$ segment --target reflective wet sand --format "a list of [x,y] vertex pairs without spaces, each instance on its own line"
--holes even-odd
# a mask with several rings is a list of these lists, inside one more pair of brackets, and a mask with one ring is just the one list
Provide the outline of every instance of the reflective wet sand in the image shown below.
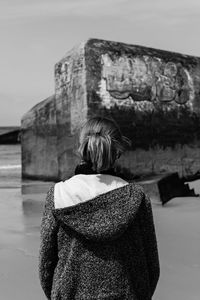
[[[43,204],[47,190],[53,183],[27,182],[22,184],[22,190],[20,184],[13,186],[0,185],[0,288],[1,294],[0,299],[5,300],[44,300],[46,299],[40,286],[38,275],[38,261],[39,231]],[[200,290],[200,286],[199,282],[200,274],[200,198],[178,198],[171,200],[164,208],[157,200],[152,199],[153,211],[157,235],[161,266],[161,274],[158,286],[155,294],[153,300],[199,300]]]
[[[20,300],[41,300],[46,299],[40,286],[38,276],[38,259],[39,233],[41,216],[45,194],[41,193],[37,193],[39,188],[33,186],[34,195],[31,193],[23,195],[21,193],[21,188],[0,188],[0,267],[0,299],[5,300],[9,300],[13,299]],[[47,190],[46,185],[43,189]]]
[[173,199],[163,207],[160,205],[153,203],[153,210],[156,228],[161,266],[161,274],[158,286],[153,299],[156,300],[198,300],[200,297],[200,259],[199,261],[200,253],[200,198],[198,197],[176,198]]

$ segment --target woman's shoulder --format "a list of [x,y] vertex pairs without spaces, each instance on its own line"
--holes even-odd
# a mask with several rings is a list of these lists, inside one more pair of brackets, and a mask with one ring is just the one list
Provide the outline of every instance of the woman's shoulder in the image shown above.
[[143,186],[138,183],[137,183],[133,181],[129,181],[129,183],[130,189],[132,193],[138,193],[144,195],[142,194],[146,194],[145,193]]

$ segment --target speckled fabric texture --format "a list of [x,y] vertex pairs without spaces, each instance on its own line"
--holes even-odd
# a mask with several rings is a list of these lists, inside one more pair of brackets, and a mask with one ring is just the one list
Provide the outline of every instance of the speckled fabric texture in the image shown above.
[[70,207],[55,209],[54,204],[54,185],[47,194],[41,225],[41,240],[39,256],[39,274],[41,285],[47,298],[53,300],[142,300],[150,300],[155,290],[159,276],[159,263],[157,245],[151,205],[149,198],[146,196],[141,186],[132,183],[105,193],[85,202]]

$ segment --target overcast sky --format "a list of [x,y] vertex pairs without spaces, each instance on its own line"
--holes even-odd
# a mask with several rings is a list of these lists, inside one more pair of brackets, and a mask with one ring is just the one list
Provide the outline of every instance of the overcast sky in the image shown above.
[[200,56],[200,0],[194,0],[0,0],[0,80],[0,126],[13,125],[19,125],[22,115],[28,111],[31,107],[54,93],[54,64],[62,58],[73,46],[90,37],[99,38],[146,46],[183,53],[191,55]]

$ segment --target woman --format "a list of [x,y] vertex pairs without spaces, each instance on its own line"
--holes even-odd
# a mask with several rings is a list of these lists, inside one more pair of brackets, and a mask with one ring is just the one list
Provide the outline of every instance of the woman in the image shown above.
[[115,174],[114,169],[115,160],[124,152],[126,139],[122,135],[116,123],[111,119],[99,117],[94,117],[87,121],[81,130],[79,151],[82,162],[76,169],[75,175],[67,180],[56,183],[47,194],[41,226],[41,240],[39,262],[39,271],[41,284],[47,299],[58,300],[90,300],[94,299],[125,300],[150,300],[155,290],[159,276],[159,263],[154,224],[150,200],[145,194],[141,186],[126,181]]

